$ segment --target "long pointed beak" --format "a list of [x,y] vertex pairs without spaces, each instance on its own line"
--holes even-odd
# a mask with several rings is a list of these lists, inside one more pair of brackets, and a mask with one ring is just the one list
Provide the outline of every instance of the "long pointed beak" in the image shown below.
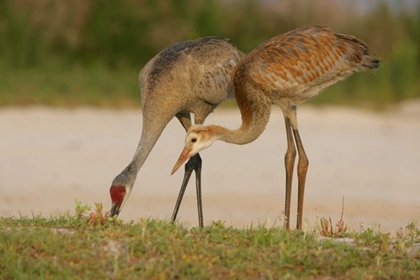
[[172,170],[171,175],[173,175],[179,168],[183,163],[191,157],[190,153],[191,151],[190,149],[184,148],[179,157],[175,165]]
[[113,203],[112,202],[112,207],[110,211],[110,217],[118,216],[120,211],[121,204]]

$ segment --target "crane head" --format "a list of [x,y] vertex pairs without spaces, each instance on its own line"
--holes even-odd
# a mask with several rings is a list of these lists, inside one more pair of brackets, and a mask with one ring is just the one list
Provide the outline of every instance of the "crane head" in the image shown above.
[[113,217],[117,215],[118,216],[122,208],[122,207],[127,200],[131,189],[126,187],[127,186],[118,186],[112,185],[110,188],[110,194],[112,202],[112,208],[111,206],[110,216]]
[[198,125],[194,125],[188,129],[185,141],[185,146],[172,170],[171,175],[175,173],[183,163],[196,154],[210,146],[216,139],[211,132],[210,127],[206,126]]
[[134,164],[130,163],[119,175],[115,177],[110,188],[110,194],[111,198],[112,206],[110,213],[110,217],[118,216],[123,206],[127,200],[132,189],[136,178],[137,173],[137,169],[136,169]]

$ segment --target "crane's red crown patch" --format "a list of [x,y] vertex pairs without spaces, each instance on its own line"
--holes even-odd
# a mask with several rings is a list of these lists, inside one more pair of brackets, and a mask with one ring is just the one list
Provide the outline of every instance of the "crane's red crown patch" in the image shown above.
[[111,186],[110,191],[111,199],[113,203],[122,204],[124,198],[126,194],[126,188],[123,186]]

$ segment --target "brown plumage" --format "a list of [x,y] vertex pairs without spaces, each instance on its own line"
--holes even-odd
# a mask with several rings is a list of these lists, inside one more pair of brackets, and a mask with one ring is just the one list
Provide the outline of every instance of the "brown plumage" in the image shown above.
[[[216,37],[206,37],[197,40],[181,42],[173,45],[160,52],[145,65],[139,75],[139,83],[141,91],[142,101],[143,124],[141,138],[133,158],[127,167],[113,180],[110,192],[112,203],[111,216],[118,215],[132,190],[137,174],[166,126],[172,118],[176,116],[186,130],[191,126],[190,112],[194,113],[194,124],[202,124],[208,115],[224,100],[233,97],[229,84],[232,71],[238,62],[244,55],[228,40]],[[189,160],[185,167],[185,173],[180,192],[172,217],[173,222],[176,218],[183,195],[192,172],[195,171],[196,175],[197,198],[200,226],[203,226],[201,198],[201,157],[197,154]]]
[[287,142],[287,151],[285,157],[286,181],[285,226],[289,229],[292,177],[297,148],[299,159],[297,167],[298,171],[298,211],[297,228],[301,230],[305,182],[309,162],[303,147],[298,129],[296,115],[296,106],[316,96],[329,86],[364,68],[373,69],[379,67],[379,60],[375,59],[367,44],[353,36],[338,34],[324,26],[311,26],[294,30],[275,37],[262,44],[242,59],[235,68],[232,74],[232,84],[235,98],[242,116],[242,125],[236,130],[230,130],[220,126],[192,126],[187,132],[185,147],[172,171],[175,172],[184,161],[195,154],[211,145],[214,141],[219,140],[236,144],[246,144],[257,139],[264,130],[269,120],[272,104],[277,105],[282,109],[285,119]]

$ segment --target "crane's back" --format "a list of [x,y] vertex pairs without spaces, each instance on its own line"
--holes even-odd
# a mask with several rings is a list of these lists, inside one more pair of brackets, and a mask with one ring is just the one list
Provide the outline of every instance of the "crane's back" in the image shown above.
[[[162,51],[147,63],[140,73],[139,77],[139,81],[142,92],[142,99],[145,100],[149,94],[154,94],[158,91],[170,94],[175,91],[191,95],[197,97],[202,97],[205,101],[217,104],[224,100],[228,97],[228,86],[231,73],[238,62],[243,55],[235,46],[226,39],[215,37],[206,37],[195,40],[182,42],[170,46]],[[188,100],[189,96],[181,97]]]
[[269,95],[273,95],[273,103],[289,101],[283,106],[297,105],[317,95],[325,88],[345,78],[354,72],[366,68],[378,68],[379,60],[375,59],[368,46],[361,40],[353,36],[338,34],[324,26],[312,26],[297,29],[275,37],[262,44],[244,58],[234,71],[234,89],[242,87],[247,83]]

